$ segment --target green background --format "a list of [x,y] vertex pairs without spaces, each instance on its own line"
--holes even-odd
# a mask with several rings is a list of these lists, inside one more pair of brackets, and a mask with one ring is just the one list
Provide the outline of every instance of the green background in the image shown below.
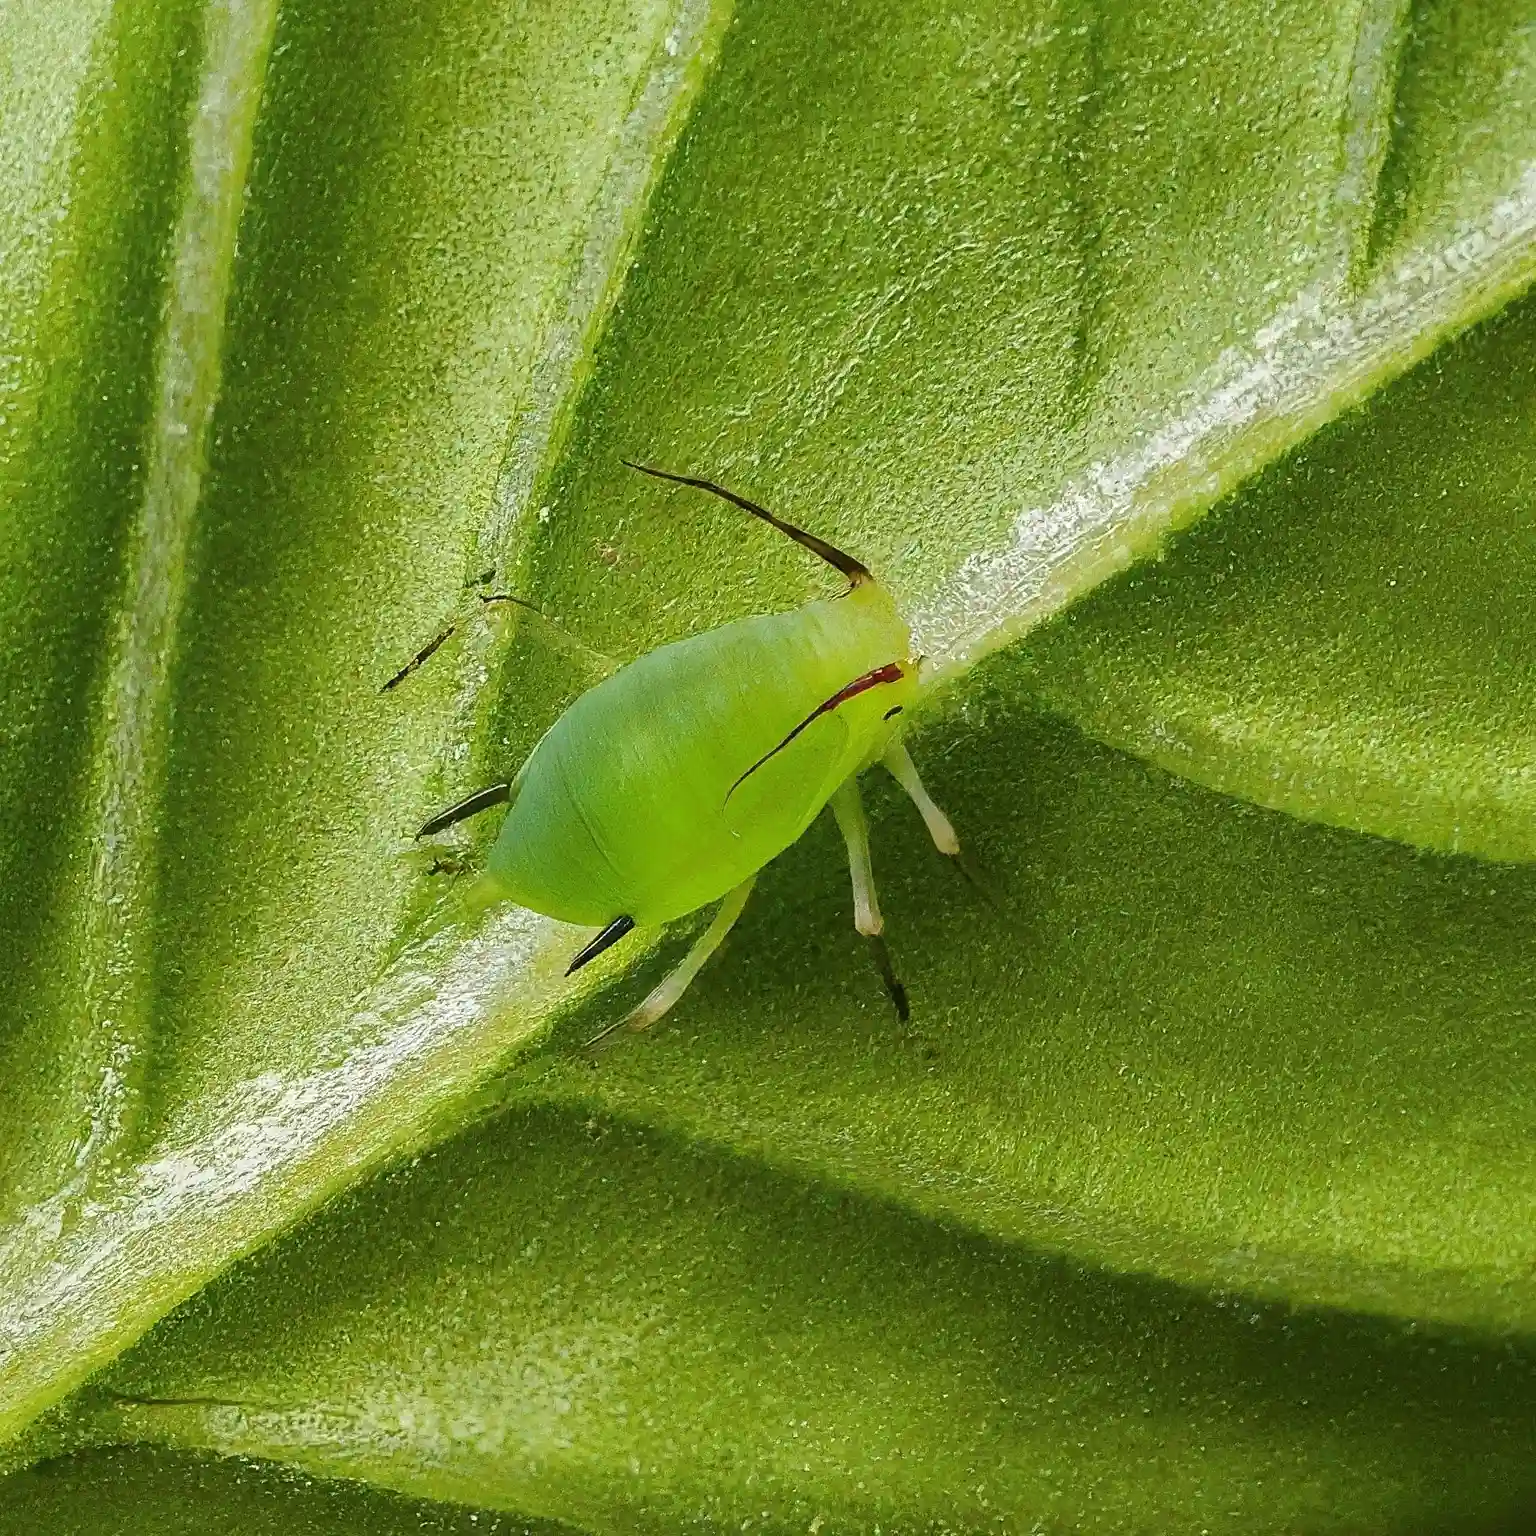
[[[1158,4],[422,3],[0,0],[0,921],[9,965],[0,1007],[0,1531],[395,1532],[1516,1531],[1536,1514],[1535,745],[1530,719],[1536,528],[1536,28],[1518,0]],[[806,556],[721,505],[629,475],[621,456],[716,477],[855,552],[898,594],[939,679],[911,732],[919,768],[987,872],[990,901],[958,879],[889,781],[868,792],[881,897],[914,1015],[898,1027],[852,926],[839,838],[822,822],[764,873],[742,925],[663,1028],[589,1063],[573,1053],[680,955],[690,930],[637,936],[567,983],[577,932],[514,910],[479,911],[409,833],[435,807],[508,770],[603,666],[736,616],[795,605],[826,586]],[[487,571],[546,615],[481,613],[472,584]],[[452,619],[458,633],[400,689],[379,686]],[[471,867],[494,826],[448,839]]]

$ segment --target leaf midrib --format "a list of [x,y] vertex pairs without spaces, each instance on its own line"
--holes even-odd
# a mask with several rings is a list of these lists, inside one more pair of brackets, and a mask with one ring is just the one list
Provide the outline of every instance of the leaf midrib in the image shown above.
[[1510,193],[1440,246],[1409,256],[1356,297],[1343,280],[1304,293],[1276,313],[1244,346],[1232,348],[1124,452],[1089,466],[1049,504],[1028,508],[1015,518],[1006,542],[972,555],[916,607],[911,619],[915,641],[928,660],[928,678],[937,685],[955,681],[986,656],[1013,642],[1140,558],[1290,448],[1412,367],[1449,338],[1497,311],[1536,280],[1536,164]]

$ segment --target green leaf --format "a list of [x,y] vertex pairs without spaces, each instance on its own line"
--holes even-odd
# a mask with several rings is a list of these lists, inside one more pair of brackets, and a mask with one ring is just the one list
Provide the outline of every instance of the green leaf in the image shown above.
[[[1430,857],[1231,803],[1096,745],[1017,701],[1029,681],[1027,660],[1010,659],[979,680],[962,713],[925,733],[915,747],[936,796],[974,837],[1003,900],[989,907],[933,855],[910,808],[889,790],[877,799],[874,831],[889,935],[915,1003],[912,1030],[896,1030],[849,920],[837,837],[824,827],[772,868],[743,952],[701,982],[671,1029],[590,1069],[558,1055],[528,1067],[513,1093],[615,1114],[868,1192],[999,1237],[1203,1286],[1526,1334],[1536,1325],[1536,1166],[1527,1127],[1536,1057],[1528,1027],[1536,972],[1526,940],[1536,916],[1536,870]],[[560,1035],[574,1043],[597,1013]]]
[[[54,139],[18,120],[18,173],[54,196],[13,238],[35,256],[37,303],[12,306],[22,367],[7,405],[7,676],[16,680],[4,771],[7,922],[24,940],[5,1008],[5,1207],[14,1220],[0,1258],[0,1423],[13,1431],[226,1263],[428,1125],[538,1023],[558,968],[540,958],[551,925],[516,913],[421,928],[423,870],[401,854],[463,739],[477,661],[440,669],[405,696],[380,696],[380,683],[453,612],[479,539],[497,545],[508,480],[548,437],[637,224],[638,205],[700,66],[707,15],[597,1],[547,17],[446,2],[429,6],[233,7],[95,18],[91,36],[8,12],[8,32],[39,53],[14,96],[53,92],[35,114]],[[161,174],[126,211],[113,196],[127,162]]]
[[679,544],[674,511],[658,519],[654,489],[621,469],[636,454],[709,471],[838,535],[907,598],[933,671],[948,676],[1014,637],[1205,510],[1221,493],[1529,281],[1536,219],[1536,94],[1524,89],[1536,44],[1517,8],[1422,5],[1411,16],[1394,4],[1063,7],[1046,21],[987,6],[849,5],[811,22],[786,4],[743,10],[652,213],[655,226],[632,273],[528,561],[532,586],[617,655],[736,611],[801,596],[800,565],[783,556],[772,579],[728,512],[702,515],[708,534]]
[[[743,1466],[778,1443],[736,1409],[763,1343],[748,1323],[722,1332],[741,1359],[636,1367],[678,1446],[637,1486],[611,1424],[549,1474],[438,1458],[434,1440],[213,1433],[226,1410],[49,1408],[217,1274],[335,1194],[507,1098],[540,1103],[519,1172],[496,1173],[441,1257],[468,1276],[509,1220],[594,1221],[644,1249],[655,1195],[586,1204],[599,1173],[561,1164],[584,1117],[665,1151],[683,1187],[730,1183],[770,1299],[803,1295],[824,1252],[872,1338],[881,1255],[955,1243],[1041,1315],[1039,1251],[1070,1254],[1058,1294],[1140,1298],[1097,1336],[1104,1359],[1162,1337],[1211,1284],[1340,1310],[1287,1355],[1220,1356],[1202,1402],[1248,1381],[1261,1425],[1350,1338],[1375,1340],[1334,1399],[1343,1430],[1233,1441],[1218,1470],[1198,1450],[1210,1418],[1169,1409],[1181,1502],[1146,1486],[1154,1439],[1075,1441],[1139,1403],[1131,1376],[1084,1367],[1082,1411],[1029,1423],[974,1394],[940,1417],[923,1394],[1015,1345],[986,1319],[944,1312],[943,1268],[914,1261],[879,1382],[925,1360],[889,1420],[847,1412],[863,1439],[801,1486],[790,1464],[764,1518],[793,1519],[852,1474],[838,1518],[983,1522],[961,1462],[984,1443],[1060,1469],[1061,1504],[1016,1479],[1006,1508],[1081,1522],[1100,1488],[1127,1519],[1174,1523],[1194,1504],[1240,1529],[1244,1478],[1326,1440],[1329,1475],[1274,1471],[1279,1508],[1404,1521],[1515,1496],[1526,1386],[1496,1385],[1494,1335],[1531,1328],[1527,872],[1429,859],[1192,791],[1035,715],[1040,690],[1102,734],[1082,701],[1117,683],[1068,655],[1114,657],[1112,615],[1126,613],[1124,720],[1160,659],[1129,582],[1027,650],[966,673],[1523,287],[1536,269],[1536,35],[1515,3],[1069,7],[1026,17],[1005,6],[617,3],[502,14],[466,4],[88,5],[1,10],[0,538],[7,720],[0,746],[0,919],[21,941],[0,1019],[8,1111],[0,1137],[0,1422],[14,1463],[100,1434],[174,1438],[604,1528],[748,1518]],[[659,1035],[590,1075],[559,1051],[616,1009],[624,954],[574,988],[559,978],[573,935],[516,910],[478,914],[407,848],[426,811],[510,767],[607,656],[806,595],[805,564],[719,509],[625,476],[617,459],[641,454],[727,479],[854,549],[892,581],[947,692],[919,742],[934,783],[996,872],[1002,904],[989,912],[928,865],[910,817],[876,805],[886,903],[918,1006],[916,1034],[893,1032],[842,915],[837,849],[823,828],[769,872],[740,944]],[[1438,755],[1399,753],[1411,814],[1384,821],[1352,747],[1388,681],[1327,689],[1336,729],[1306,815],[1492,853],[1433,808],[1469,762],[1493,785],[1520,739],[1472,664],[1447,667],[1431,625],[1417,638],[1451,720]],[[1445,479],[1486,477],[1510,443],[1460,370],[1529,327],[1520,314],[1436,372],[1434,363],[1304,454],[1335,454],[1368,500],[1417,482],[1411,447],[1434,434]],[[1243,579],[1283,583],[1320,518],[1353,546],[1339,590],[1383,558],[1300,458],[1245,492],[1207,537],[1251,523]],[[367,1276],[339,1277],[334,1308],[258,1265],[233,1282],[271,1295],[259,1348],[291,1418],[316,1400],[302,1341],[358,1337]],[[1446,634],[1517,527],[1505,502],[1422,589]],[[1425,1385],[1399,1424],[1392,1382],[1432,1380],[1429,1350],[1368,1313],[1480,1329],[1444,1399]],[[196,1363],[184,1320],[154,1338],[117,1389],[166,1396]],[[656,1238],[646,1294],[688,1288],[703,1238],[683,1225]],[[847,1191],[852,1251],[782,1214],[802,1188]],[[485,571],[550,615],[496,635],[473,593]],[[360,1195],[356,1255],[391,1262],[390,1185]],[[429,1286],[373,1365],[454,1324]],[[535,1268],[496,1342],[515,1354],[553,1282]],[[325,1392],[354,1405],[372,1366],[348,1345]],[[905,1423],[947,1478],[891,1472]],[[398,689],[378,688],[455,616],[460,632]],[[711,1461],[691,1443],[707,1403],[726,1410]],[[733,1309],[729,1285],[689,1303],[701,1328]],[[1260,776],[1177,764],[1256,800]],[[1425,1449],[1449,1422],[1471,1427],[1444,1464]],[[1269,770],[1295,752],[1280,729],[1253,760]],[[1461,1479],[1437,1505],[1425,1464]],[[1364,621],[1357,671],[1382,664]],[[214,1298],[208,1340],[238,1327]]]
[[218,1282],[107,1377],[97,1432],[268,1457],[425,1496],[558,1516],[589,1530],[809,1530],[985,1531],[1051,1520],[1111,1529],[1378,1530],[1501,1515],[1525,1482],[1536,1441],[1536,1351],[1440,1337],[1344,1314],[1311,1314],[1065,1264],[656,1132],[572,1112],[507,1115],[322,1214],[294,1240]]
[[[1109,790],[1096,777],[1115,759],[989,726],[997,702],[1042,688],[1049,702],[1116,708],[1115,669],[1123,665],[1127,714],[1155,682],[1165,697],[1186,686],[1264,686],[1279,709],[1299,680],[1280,645],[1314,648],[1313,692],[1290,716],[1359,740],[1378,720],[1374,702],[1440,662],[1440,744],[1472,758],[1455,782],[1474,788],[1501,782],[1483,738],[1501,723],[1519,750],[1522,614],[1500,591],[1519,590],[1518,507],[1508,496],[1477,524],[1478,462],[1519,478],[1519,435],[1530,412],[1532,309],[1528,302],[1307,449],[1178,546],[1168,561],[1095,596],[967,702],[967,719],[929,733],[940,799],[981,836],[1010,893],[1003,914],[958,914],[935,875],[910,866],[911,820],[898,811],[881,841],[881,870],[909,883],[906,911],[886,898],[898,945],[928,967],[908,976],[933,1023],[920,1029],[933,1061],[859,1035],[837,1044],[843,984],[810,978],[835,964],[820,943],[795,978],[796,1000],[777,1014],[758,986],[737,988],[687,1051],[635,1052],[604,1073],[595,1096],[623,1112],[872,1188],[1004,1236],[1052,1242],[1123,1267],[1305,1299],[1528,1331],[1532,1322],[1529,1007],[1530,876],[1259,820],[1163,791],[1122,763]],[[1375,520],[1339,484],[1418,481],[1435,504],[1445,483],[1425,470],[1459,452],[1469,471],[1469,498],[1431,525],[1382,495]],[[1384,613],[1349,599],[1373,573],[1382,587],[1426,545],[1445,553],[1438,615],[1430,575],[1418,577],[1418,608]],[[826,918],[796,910],[758,953],[764,971],[834,914],[837,853],[829,836],[796,873],[825,887]],[[1411,758],[1397,782],[1433,805],[1434,776]],[[1461,430],[1492,378],[1508,382],[1487,406],[1488,430]],[[1339,661],[1350,640],[1376,662],[1379,692],[1361,698],[1368,665]],[[1284,729],[1263,721],[1248,740],[1283,761]],[[595,1097],[581,1073],[562,1074],[560,1096]],[[1308,773],[1355,766],[1344,752]]]
[[562,1536],[570,1528],[459,1507],[429,1504],[348,1482],[311,1480],[288,1468],[145,1448],[124,1448],[74,1454],[13,1475],[0,1484],[0,1530],[11,1536],[33,1536],[40,1531],[69,1531],[74,1536],[140,1536],[149,1529],[157,1536]]
[[1262,478],[1163,561],[1095,594],[1034,645],[1040,696],[1093,734],[1216,788],[1301,815],[1433,848],[1522,861],[1536,857],[1536,658],[1529,615],[1536,592],[1536,545],[1529,491],[1536,473],[1536,310],[1527,299],[1504,322],[1453,347],[1400,390],[1392,411],[1332,428]]

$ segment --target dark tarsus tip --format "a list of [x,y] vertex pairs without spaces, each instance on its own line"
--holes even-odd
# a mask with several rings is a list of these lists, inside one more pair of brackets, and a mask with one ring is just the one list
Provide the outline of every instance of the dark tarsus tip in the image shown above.
[[658,479],[703,490],[727,501],[757,517],[808,549],[846,576],[853,585],[874,581],[872,574],[861,562],[816,536],[781,519],[763,507],[709,480],[676,474],[625,459],[621,463],[639,472]]
[[906,989],[896,974],[889,951],[882,934],[868,935],[871,948],[885,986],[893,1004],[900,1022],[905,1023],[910,1020],[910,1010]]
[[616,1041],[620,1033],[629,1027],[630,1015],[623,1015],[583,1043],[578,1049],[594,1061],[601,1052],[611,1047]]
[[400,670],[381,686],[380,693],[392,690],[423,665],[454,633],[457,626],[450,624],[416,653]]
[[417,840],[430,836],[486,809],[506,802],[510,795],[510,783],[503,782],[478,790],[437,815],[424,824],[416,834]]
[[949,856],[967,880],[991,906],[998,907],[1002,905],[990,882],[985,875],[981,867],[963,844],[956,853]]
[[818,718],[872,687],[899,681],[905,674],[900,663],[894,662],[882,665],[855,679],[819,705],[801,721],[774,747],[738,777],[726,795],[727,802],[745,780],[787,747]]
[[626,914],[615,919],[606,927],[571,960],[566,972],[567,977],[584,966],[618,941],[635,927],[635,920]]

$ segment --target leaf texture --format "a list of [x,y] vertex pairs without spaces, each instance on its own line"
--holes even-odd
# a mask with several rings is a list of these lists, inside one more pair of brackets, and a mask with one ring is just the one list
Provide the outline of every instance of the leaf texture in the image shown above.
[[[271,1458],[437,1502],[409,1516],[457,1530],[454,1503],[584,1530],[1133,1528],[1417,1526],[1518,1510],[1529,1460],[1532,1189],[1526,682],[1530,278],[1536,270],[1536,29],[1507,0],[1112,6],[587,0],[566,7],[68,1],[0,7],[0,803],[0,921],[15,956],[0,1013],[0,1419],[11,1463],[79,1450],[0,1486],[0,1524],[64,1506],[105,1532],[113,1478],[161,1505],[346,1531],[400,1508],[170,1452],[78,1449],[111,1440]],[[660,642],[812,591],[801,557],[724,509],[625,473],[626,456],[723,479],[860,554],[909,607],[936,689],[915,750],[997,883],[995,908],[950,881],[893,797],[874,801],[885,904],[917,1010],[895,1031],[846,923],[834,838],[819,828],[767,873],[736,943],[661,1033],[588,1069],[567,1055],[677,943],[650,934],[565,983],[575,932],[518,910],[480,911],[410,832],[434,807],[509,770],[592,677]],[[476,595],[495,588],[538,603],[499,629]],[[380,686],[452,622],[456,632],[399,688]]]

